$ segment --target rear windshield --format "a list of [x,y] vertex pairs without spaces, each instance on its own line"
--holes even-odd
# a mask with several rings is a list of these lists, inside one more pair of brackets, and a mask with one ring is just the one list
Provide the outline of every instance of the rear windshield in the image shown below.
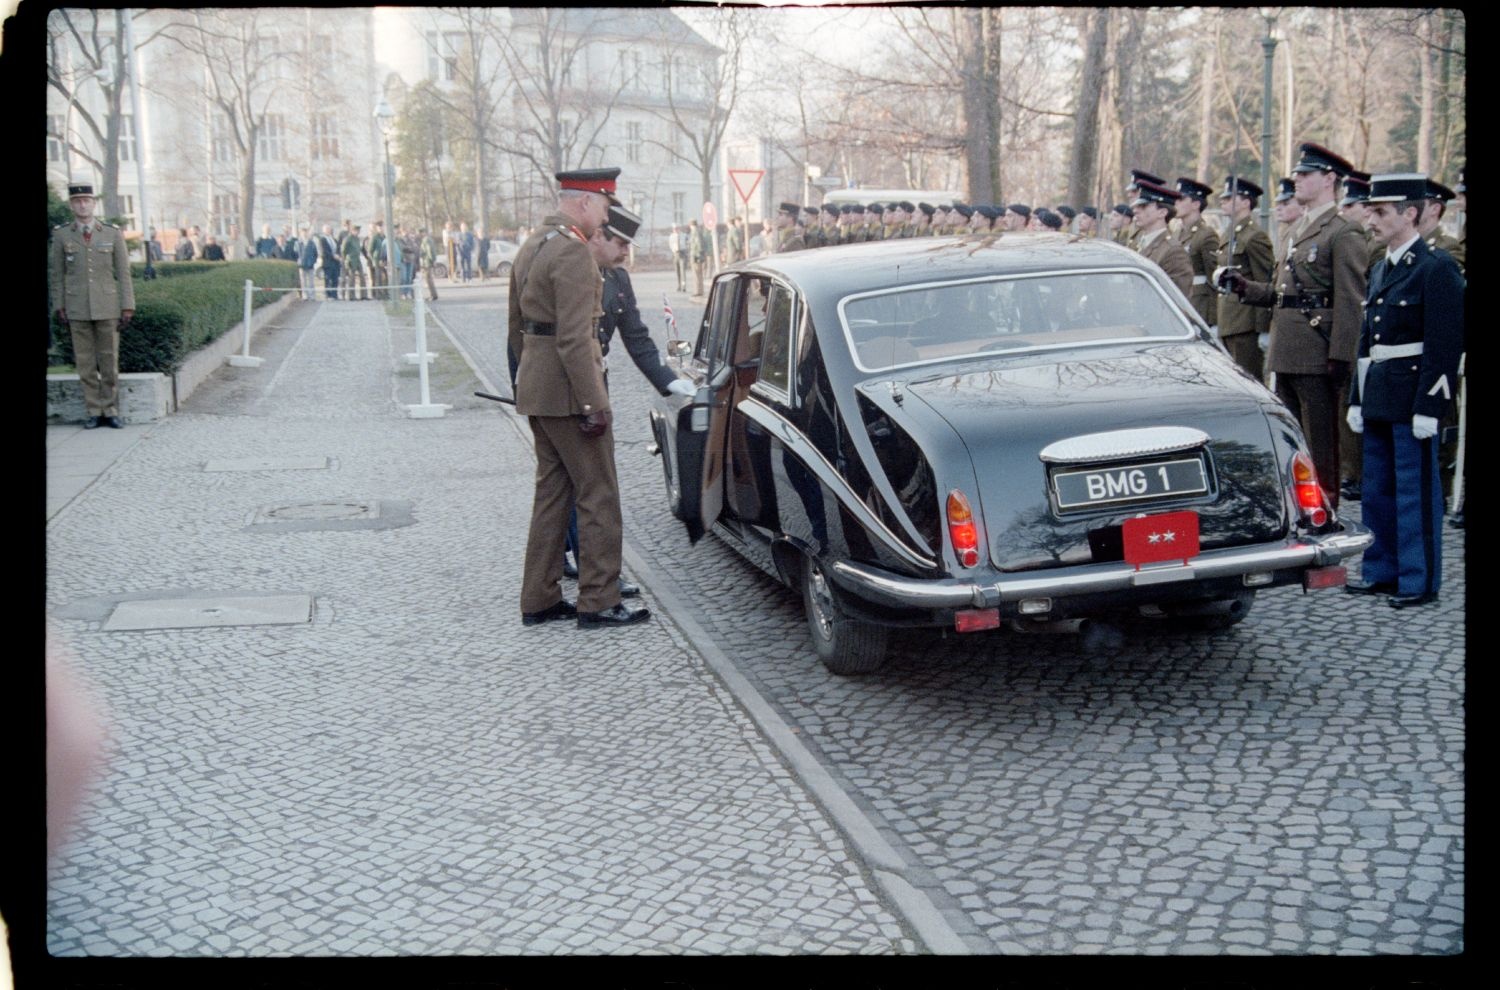
[[1002,351],[1065,346],[1148,337],[1185,338],[1193,333],[1190,322],[1150,278],[1135,270],[1046,274],[915,286],[850,297],[839,304],[844,329],[859,368],[870,372],[912,364],[991,354]]

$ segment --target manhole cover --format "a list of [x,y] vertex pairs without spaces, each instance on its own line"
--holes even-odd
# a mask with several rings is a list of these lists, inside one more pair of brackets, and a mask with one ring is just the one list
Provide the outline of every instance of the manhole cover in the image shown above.
[[309,595],[258,595],[209,598],[138,600],[120,602],[103,625],[104,630],[109,631],[261,625],[301,624],[311,621],[312,599]]
[[379,502],[349,501],[326,501],[273,507],[263,510],[258,517],[258,521],[317,521],[373,519],[379,516]]

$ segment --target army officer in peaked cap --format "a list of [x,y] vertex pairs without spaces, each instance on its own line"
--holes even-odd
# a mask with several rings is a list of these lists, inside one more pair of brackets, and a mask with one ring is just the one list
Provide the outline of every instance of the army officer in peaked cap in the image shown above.
[[1176,185],[1180,197],[1175,207],[1181,224],[1176,238],[1187,252],[1192,266],[1192,282],[1188,297],[1195,310],[1210,327],[1217,328],[1217,296],[1209,278],[1217,266],[1219,240],[1217,232],[1201,214],[1214,190],[1210,186],[1187,177],[1178,177]]
[[72,184],[68,186],[69,204],[75,219],[53,229],[50,251],[50,277],[53,311],[68,325],[72,338],[74,356],[86,407],[85,430],[104,426],[123,428],[118,409],[118,335],[133,317],[135,306],[127,247],[121,230],[93,217],[96,201],[91,184]]
[[1132,205],[1137,234],[1133,247],[1141,255],[1161,267],[1183,295],[1188,296],[1192,287],[1193,267],[1186,250],[1170,234],[1167,225],[1175,214],[1175,205],[1180,197],[1180,193],[1142,177],[1136,182],[1137,195]]
[[[1218,284],[1223,270],[1232,267],[1243,273],[1252,282],[1270,281],[1275,262],[1273,245],[1268,234],[1256,224],[1253,214],[1263,193],[1261,187],[1247,179],[1231,175],[1227,177],[1224,191],[1219,196],[1221,207],[1229,216],[1231,227],[1220,249],[1214,280]],[[1237,296],[1226,292],[1219,296],[1217,319],[1220,341],[1237,363],[1259,381],[1264,377],[1264,357],[1259,338],[1269,333],[1270,313],[1266,308],[1248,306]]]
[[1440,586],[1442,494],[1437,452],[1439,423],[1452,404],[1463,341],[1464,303],[1463,279],[1452,256],[1430,247],[1419,232],[1420,216],[1431,207],[1426,175],[1388,174],[1372,177],[1370,201],[1374,231],[1386,247],[1386,255],[1372,273],[1366,297],[1358,349],[1359,370],[1351,386],[1347,422],[1352,429],[1363,434],[1364,458],[1362,517],[1376,538],[1364,555],[1361,580],[1347,585],[1348,592],[1359,594],[1387,593],[1391,607],[1406,608],[1434,602]]
[[[511,271],[509,293],[509,344],[519,357],[515,380],[516,410],[530,419],[537,460],[536,487],[524,565],[521,605],[523,623],[529,625],[573,617],[581,629],[632,624],[650,617],[648,608],[621,604],[620,572],[622,528],[609,400],[596,321],[601,314],[601,275],[588,246],[589,237],[606,222],[620,169],[610,168],[555,173],[560,185],[559,204],[519,249]],[[577,507],[579,544],[578,601],[570,603],[561,593],[564,535],[572,505]]]
[[1357,347],[1366,279],[1367,253],[1363,231],[1339,215],[1336,204],[1339,179],[1355,171],[1348,161],[1319,144],[1308,142],[1300,146],[1301,157],[1292,171],[1296,200],[1306,211],[1288,233],[1277,232],[1288,247],[1271,282],[1251,282],[1242,272],[1227,271],[1228,286],[1249,304],[1273,308],[1272,329],[1266,368],[1276,375],[1276,394],[1299,421],[1307,441],[1319,482],[1332,508],[1338,507],[1340,468],[1339,423],[1342,417],[1341,391],[1346,387]]

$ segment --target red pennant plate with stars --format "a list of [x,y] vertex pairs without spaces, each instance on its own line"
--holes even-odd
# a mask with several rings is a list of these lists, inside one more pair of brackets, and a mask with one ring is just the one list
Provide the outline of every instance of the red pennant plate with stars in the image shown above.
[[1199,518],[1192,510],[1132,518],[1124,521],[1122,528],[1124,561],[1138,567],[1143,564],[1166,561],[1183,560],[1196,556],[1199,552]]

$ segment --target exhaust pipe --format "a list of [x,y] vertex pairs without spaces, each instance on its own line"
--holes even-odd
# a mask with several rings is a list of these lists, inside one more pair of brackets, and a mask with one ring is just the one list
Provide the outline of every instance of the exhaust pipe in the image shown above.
[[1011,628],[1018,632],[1033,634],[1076,634],[1081,636],[1080,648],[1087,652],[1100,652],[1116,650],[1123,646],[1125,639],[1124,631],[1115,625],[1086,618],[1072,618],[1051,621],[1018,619],[1011,620]]

